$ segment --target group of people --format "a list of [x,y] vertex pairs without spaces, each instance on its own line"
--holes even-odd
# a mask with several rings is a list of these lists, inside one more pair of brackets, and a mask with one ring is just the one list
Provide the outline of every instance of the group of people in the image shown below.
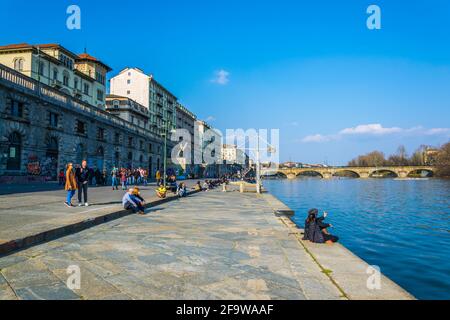
[[212,180],[205,180],[203,184],[203,191],[205,191],[212,190],[221,185],[229,183],[228,178],[224,176],[223,178]]
[[119,168],[115,167],[111,171],[112,190],[118,190],[120,183],[122,190],[126,190],[127,187],[131,185],[148,185],[148,171],[142,168],[133,169]]

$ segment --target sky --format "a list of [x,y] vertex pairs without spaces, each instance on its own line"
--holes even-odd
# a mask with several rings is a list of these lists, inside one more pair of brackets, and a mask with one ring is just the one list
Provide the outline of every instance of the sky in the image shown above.
[[[280,129],[280,160],[342,165],[358,155],[376,150],[391,154],[402,144],[411,153],[422,144],[438,146],[450,140],[450,0],[378,0],[314,1],[192,0],[139,1],[95,0],[26,1],[19,9],[17,1],[0,0],[0,45],[16,43],[58,43],[77,53],[87,52],[113,67],[110,78],[126,67],[137,67],[152,75],[170,90],[192,111],[218,129]],[[70,30],[66,27],[67,7],[77,4],[81,10],[81,30]],[[366,22],[370,15],[365,11],[373,3],[381,9],[381,30],[368,30]]]

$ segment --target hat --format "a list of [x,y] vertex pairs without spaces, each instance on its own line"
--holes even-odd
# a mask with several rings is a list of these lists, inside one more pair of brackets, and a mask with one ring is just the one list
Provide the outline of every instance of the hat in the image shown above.
[[317,210],[319,209],[313,209],[309,210],[308,214],[311,215],[317,215],[319,211]]

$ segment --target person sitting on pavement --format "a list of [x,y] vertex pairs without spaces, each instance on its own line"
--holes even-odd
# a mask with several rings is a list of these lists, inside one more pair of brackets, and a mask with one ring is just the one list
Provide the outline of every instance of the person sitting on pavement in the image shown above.
[[187,192],[186,187],[184,183],[180,183],[177,189],[177,193],[180,198],[182,197],[186,197],[187,196]]
[[167,191],[166,187],[162,184],[157,188],[159,189],[156,189],[156,193],[159,198],[163,199],[167,197]]
[[202,191],[203,189],[201,185],[201,183],[202,182],[198,181],[193,188],[195,191]]
[[133,210],[134,213],[138,213],[142,215],[145,214],[145,209],[140,200],[134,195],[133,196],[134,189],[129,189],[127,193],[123,196],[122,202],[124,209],[129,210]]
[[325,243],[330,244],[334,243],[338,241],[338,237],[334,236],[329,233],[327,229],[334,226],[330,224],[324,223],[324,221],[328,214],[325,212],[323,217],[318,217],[318,209],[311,209],[308,213],[308,217],[305,222],[305,227],[304,236],[303,240],[308,240],[314,243]]

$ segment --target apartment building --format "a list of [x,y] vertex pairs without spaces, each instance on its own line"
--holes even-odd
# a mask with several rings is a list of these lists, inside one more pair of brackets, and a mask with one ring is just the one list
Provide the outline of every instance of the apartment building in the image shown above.
[[106,76],[112,69],[107,65],[96,58],[86,53],[80,54],[76,54],[69,50],[58,44],[46,44],[32,45],[25,43],[0,46],[0,63],[25,75],[72,97],[99,108],[105,109],[106,84]]

